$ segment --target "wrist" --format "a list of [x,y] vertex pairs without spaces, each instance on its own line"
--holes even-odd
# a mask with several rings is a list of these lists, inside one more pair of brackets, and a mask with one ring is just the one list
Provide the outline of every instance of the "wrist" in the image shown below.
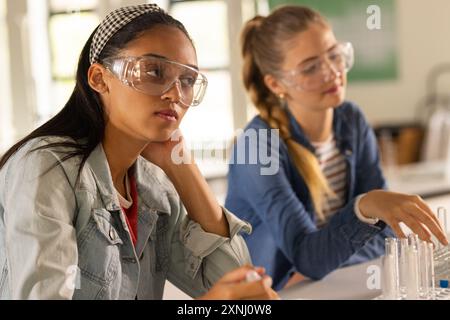
[[178,163],[180,164],[174,163],[169,161],[169,163],[166,163],[162,168],[163,170],[170,179],[174,178],[181,176],[181,175],[185,177],[196,171],[196,164],[194,163]]
[[364,200],[367,200],[367,194],[365,193],[358,196],[357,197],[354,204],[354,211],[359,220],[365,223],[375,225],[379,220],[378,218],[367,215],[367,207],[364,207]]
[[175,150],[176,146],[165,158],[158,161],[157,165],[169,176],[173,174],[176,174],[181,171],[185,170],[195,164],[194,159],[189,151],[185,150],[176,149]]

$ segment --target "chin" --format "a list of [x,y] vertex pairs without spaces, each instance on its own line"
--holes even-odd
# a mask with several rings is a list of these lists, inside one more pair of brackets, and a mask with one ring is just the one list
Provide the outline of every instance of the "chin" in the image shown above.
[[329,97],[324,101],[324,105],[330,108],[336,108],[340,106],[344,101],[345,97],[343,96],[337,96],[333,97]]
[[168,141],[171,137],[173,130],[169,131],[170,130],[165,130],[161,131],[153,132],[146,131],[148,132],[142,132],[141,137],[144,140],[148,142],[163,142]]
[[150,140],[153,142],[165,142],[171,139],[171,133],[162,133],[161,131],[161,133],[154,135]]
[[164,142],[170,139],[171,139],[172,136],[176,129],[167,129],[159,131],[157,135],[155,135],[155,137],[154,141],[160,142]]
[[345,100],[345,96],[341,96],[343,97],[339,97],[339,99],[337,99],[336,103],[336,107],[341,105]]

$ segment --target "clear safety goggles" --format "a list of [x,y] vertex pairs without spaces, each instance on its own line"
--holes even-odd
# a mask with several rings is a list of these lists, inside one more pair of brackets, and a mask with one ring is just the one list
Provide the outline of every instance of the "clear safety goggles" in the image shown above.
[[308,91],[313,91],[321,88],[325,84],[335,77],[347,72],[353,67],[354,61],[354,50],[352,45],[349,41],[343,43],[339,43],[333,48],[322,55],[312,60],[308,60],[292,70],[278,72],[277,74],[286,85],[294,87],[299,90]]
[[206,77],[196,69],[190,66],[163,58],[150,55],[136,57],[113,57],[102,60],[102,64],[109,70],[123,83],[131,87],[140,92],[153,96],[161,96],[171,89],[175,85],[180,97],[178,101],[186,107],[199,105],[205,94],[208,82]]

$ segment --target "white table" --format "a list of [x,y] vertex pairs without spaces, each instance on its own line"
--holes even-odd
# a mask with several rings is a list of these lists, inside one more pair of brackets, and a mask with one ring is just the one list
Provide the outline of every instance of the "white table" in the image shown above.
[[320,281],[305,280],[279,292],[281,299],[296,299],[329,300],[369,300],[381,295],[381,289],[369,289],[367,282],[372,274],[367,272],[370,266],[380,267],[380,259],[376,259],[365,263],[338,269],[328,275]]
[[404,193],[417,194],[425,198],[430,198],[443,195],[450,195],[450,168],[447,163],[440,161],[430,161],[399,166],[394,168],[386,168],[384,172],[388,185],[389,190]]

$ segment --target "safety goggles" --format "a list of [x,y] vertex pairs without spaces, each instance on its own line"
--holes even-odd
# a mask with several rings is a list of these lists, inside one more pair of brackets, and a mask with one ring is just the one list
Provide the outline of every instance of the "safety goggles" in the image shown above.
[[347,72],[351,69],[354,63],[354,50],[352,45],[349,41],[344,43],[339,43],[334,47],[319,57],[312,59],[300,64],[299,66],[292,70],[277,72],[278,76],[286,85],[294,87],[299,90],[308,91],[313,91],[321,88],[325,84],[331,80],[333,76],[340,76],[342,73]]
[[138,57],[113,57],[102,60],[102,64],[109,70],[123,83],[133,88],[138,91],[151,96],[161,96],[171,89],[175,85],[179,95],[179,102],[187,107],[200,104],[205,94],[208,82],[206,77],[195,68],[178,62],[168,60],[164,58],[151,55],[146,55]]

